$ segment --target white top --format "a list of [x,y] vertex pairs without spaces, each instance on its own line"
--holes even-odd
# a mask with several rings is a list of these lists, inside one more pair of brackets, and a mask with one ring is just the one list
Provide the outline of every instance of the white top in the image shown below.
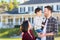
[[[47,19],[43,30],[43,34],[47,33],[46,32],[46,30],[48,21]],[[42,37],[41,40],[46,40],[46,36],[44,37]]]
[[35,16],[34,21],[34,29],[37,30],[37,29],[41,29],[41,25],[43,20],[43,17],[41,16]]

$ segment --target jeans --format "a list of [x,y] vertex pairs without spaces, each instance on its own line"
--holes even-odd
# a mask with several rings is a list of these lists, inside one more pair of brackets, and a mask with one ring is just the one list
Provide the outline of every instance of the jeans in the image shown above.
[[38,36],[36,40],[41,40],[40,36],[39,38]]
[[[43,30],[39,29],[35,30],[37,33],[42,33]],[[41,40],[40,36],[39,38],[38,36],[36,40]]]

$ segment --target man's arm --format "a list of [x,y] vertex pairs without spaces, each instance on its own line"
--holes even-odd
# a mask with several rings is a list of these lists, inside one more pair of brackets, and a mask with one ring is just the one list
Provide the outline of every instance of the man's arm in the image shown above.
[[45,33],[41,34],[41,37],[48,36],[50,36],[57,35],[58,31],[58,23],[56,19],[54,21],[53,31],[49,33],[43,34]]

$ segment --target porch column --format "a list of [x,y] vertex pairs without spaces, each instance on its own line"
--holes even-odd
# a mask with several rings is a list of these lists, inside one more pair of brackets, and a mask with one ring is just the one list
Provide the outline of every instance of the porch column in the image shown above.
[[18,7],[18,13],[20,13],[20,7]]
[[31,21],[31,25],[32,23],[32,16],[31,14],[31,20],[30,18]]
[[15,15],[13,18],[13,25],[15,25]]
[[18,21],[19,21],[18,24],[19,22],[19,26],[20,24],[20,17]]
[[23,20],[23,15],[22,18],[22,23],[24,19]]
[[8,24],[8,17],[6,17],[6,24]]

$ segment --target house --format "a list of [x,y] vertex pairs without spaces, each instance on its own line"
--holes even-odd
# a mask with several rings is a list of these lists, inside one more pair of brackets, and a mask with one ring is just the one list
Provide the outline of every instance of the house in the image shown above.
[[28,0],[30,1],[26,1],[23,3],[18,5],[18,8],[16,8],[11,11],[7,11],[0,14],[0,28],[14,28],[14,25],[21,25],[21,23],[25,20],[29,20],[32,25],[33,25],[33,20],[35,15],[34,12],[35,8],[39,7],[43,9],[41,10],[44,11],[44,7],[48,5],[52,7],[53,9],[53,16],[56,17],[58,16],[60,21],[60,0]]
[[20,11],[17,12],[22,13],[28,13],[33,12],[34,13],[35,8],[39,7],[43,10],[41,11],[44,11],[44,7],[48,5],[50,5],[53,9],[53,11],[60,11],[60,0],[32,0],[28,1],[22,4],[18,5],[19,6],[18,10]]

